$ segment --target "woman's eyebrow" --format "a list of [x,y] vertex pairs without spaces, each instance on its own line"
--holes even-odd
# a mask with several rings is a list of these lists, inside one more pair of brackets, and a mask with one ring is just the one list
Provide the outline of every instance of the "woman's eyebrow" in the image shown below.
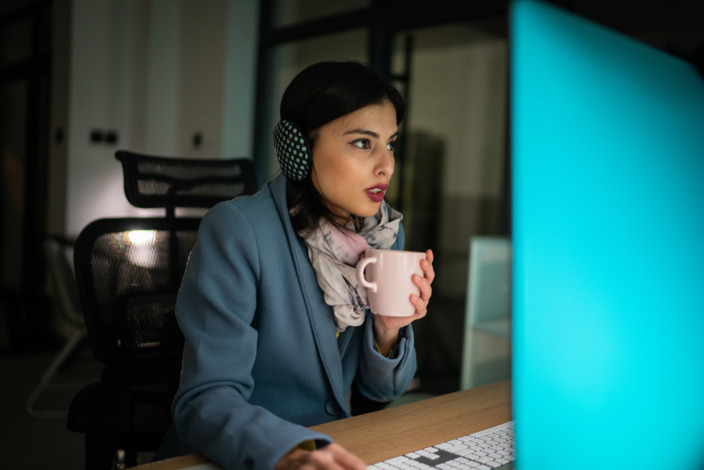
[[379,134],[370,130],[362,129],[355,129],[344,132],[344,135],[357,134],[361,134],[368,135],[375,138],[379,139]]
[[[380,137],[379,134],[370,130],[362,129],[355,129],[344,132],[344,135],[357,134],[359,134],[368,135],[377,139]],[[390,140],[397,136],[399,132],[397,131],[389,137],[389,141]]]

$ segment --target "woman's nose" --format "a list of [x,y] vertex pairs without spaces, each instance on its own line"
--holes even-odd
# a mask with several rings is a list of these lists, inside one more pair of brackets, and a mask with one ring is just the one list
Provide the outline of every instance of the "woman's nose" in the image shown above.
[[393,152],[385,149],[381,152],[378,160],[376,168],[376,174],[383,174],[389,178],[390,178],[394,171],[395,161]]

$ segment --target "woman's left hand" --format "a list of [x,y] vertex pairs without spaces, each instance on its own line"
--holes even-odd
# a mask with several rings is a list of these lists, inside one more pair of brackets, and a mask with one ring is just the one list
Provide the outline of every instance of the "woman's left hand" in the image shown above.
[[427,313],[427,308],[432,292],[431,285],[435,276],[433,265],[434,256],[432,250],[426,250],[426,257],[420,263],[423,273],[423,277],[415,273],[412,277],[412,282],[420,289],[420,296],[413,294],[410,297],[410,301],[415,307],[415,311],[412,316],[404,317],[397,317],[377,315],[373,315],[375,338],[379,351],[382,355],[387,356],[398,340],[400,328],[404,327],[414,321],[424,317]]

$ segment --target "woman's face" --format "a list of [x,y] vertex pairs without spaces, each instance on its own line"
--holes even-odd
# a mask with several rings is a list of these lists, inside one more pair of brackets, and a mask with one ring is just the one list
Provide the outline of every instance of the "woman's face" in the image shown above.
[[378,211],[393,173],[395,163],[393,154],[398,132],[395,109],[391,102],[385,101],[381,104],[370,105],[332,121],[319,128],[315,136],[312,148],[313,167],[311,176],[313,183],[329,209],[344,223],[353,215],[364,217],[374,216]]

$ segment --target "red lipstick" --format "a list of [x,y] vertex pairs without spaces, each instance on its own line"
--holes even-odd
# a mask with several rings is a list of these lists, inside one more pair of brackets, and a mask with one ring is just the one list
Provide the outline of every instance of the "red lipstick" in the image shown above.
[[378,203],[382,201],[385,195],[385,193],[388,188],[388,184],[381,183],[368,188],[365,191],[368,197],[373,201]]

